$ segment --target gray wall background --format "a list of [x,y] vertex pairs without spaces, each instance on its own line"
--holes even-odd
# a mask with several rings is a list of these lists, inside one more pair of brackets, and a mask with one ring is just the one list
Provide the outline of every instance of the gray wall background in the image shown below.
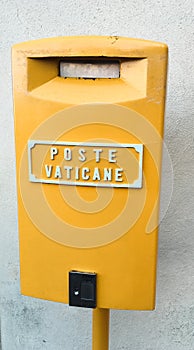
[[[91,310],[79,310],[60,304],[28,298],[20,295],[19,286],[19,271],[15,169],[12,97],[10,50],[14,43],[45,37],[64,35],[116,35],[141,38],[165,42],[169,45],[169,66],[165,140],[172,160],[174,176],[174,188],[168,211],[160,226],[160,234],[156,312],[111,311],[110,350],[194,350],[194,175],[194,115],[193,100],[194,96],[193,81],[194,65],[193,4],[192,0],[98,0],[94,1],[84,0],[0,0],[0,192],[0,293],[1,345],[3,350],[89,350],[91,346]],[[164,162],[164,178],[169,176],[166,162]]]

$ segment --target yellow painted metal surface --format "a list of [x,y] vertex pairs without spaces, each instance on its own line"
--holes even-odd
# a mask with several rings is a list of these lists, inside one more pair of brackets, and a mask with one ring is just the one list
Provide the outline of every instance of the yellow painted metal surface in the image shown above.
[[92,350],[107,350],[109,347],[109,320],[110,310],[108,309],[99,309],[97,308],[93,310],[93,318],[92,327],[93,331],[92,346]]
[[[155,302],[158,220],[161,158],[164,118],[164,109],[167,62],[167,45],[149,41],[115,37],[60,37],[49,39],[43,39],[15,45],[13,49],[13,79],[16,151],[21,274],[21,290],[24,295],[68,303],[68,274],[70,270],[97,272],[97,307],[102,308],[149,310],[154,308]],[[63,78],[59,76],[59,64],[61,60],[70,60],[79,59],[117,60],[120,65],[120,77],[116,79],[93,79]]]

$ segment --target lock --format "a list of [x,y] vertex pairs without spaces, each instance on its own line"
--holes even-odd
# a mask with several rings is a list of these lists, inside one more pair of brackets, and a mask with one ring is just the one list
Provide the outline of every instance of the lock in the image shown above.
[[77,306],[91,308],[95,308],[96,306],[96,274],[94,273],[90,273],[74,271],[70,271],[69,274],[69,305],[72,306]]

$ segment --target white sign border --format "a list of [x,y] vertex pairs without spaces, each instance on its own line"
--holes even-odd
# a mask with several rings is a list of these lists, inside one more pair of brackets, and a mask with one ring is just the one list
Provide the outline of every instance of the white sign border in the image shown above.
[[[35,183],[66,185],[80,186],[93,187],[129,188],[133,188],[138,189],[142,188],[143,168],[143,144],[128,144],[124,143],[124,144],[107,143],[75,142],[56,141],[42,140],[28,140],[28,161],[29,181]],[[93,147],[128,148],[134,148],[139,154],[139,170],[138,179],[131,184],[115,184],[105,183],[83,182],[73,182],[61,180],[38,179],[32,172],[32,154],[31,150],[36,146],[34,145],[45,145],[58,146],[56,145],[65,146],[78,146]]]

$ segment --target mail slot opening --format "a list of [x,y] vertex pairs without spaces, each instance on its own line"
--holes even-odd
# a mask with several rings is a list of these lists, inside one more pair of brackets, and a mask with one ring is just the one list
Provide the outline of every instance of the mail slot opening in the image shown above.
[[[69,57],[61,56],[50,57],[27,57],[27,87],[29,92],[35,96],[42,99],[51,100],[76,104],[81,102],[93,102],[97,101],[106,102],[112,102],[143,99],[146,96],[147,90],[148,59],[144,57],[109,57],[101,56],[97,57],[89,56],[85,57],[81,56],[77,57],[73,56]],[[90,94],[87,93],[90,88]]]
[[85,60],[81,61],[76,60],[74,61],[61,61],[59,65],[59,73],[60,77],[69,78],[73,78],[94,79],[99,78],[115,79],[120,77],[120,62],[118,61],[109,61],[89,60]]

